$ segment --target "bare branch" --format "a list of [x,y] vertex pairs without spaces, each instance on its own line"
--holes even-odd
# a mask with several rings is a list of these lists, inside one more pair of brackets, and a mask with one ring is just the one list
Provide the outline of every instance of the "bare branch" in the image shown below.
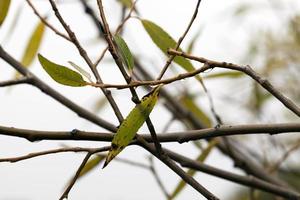
[[300,117],[300,109],[296,104],[286,97],[275,88],[273,86],[269,81],[263,78],[257,73],[249,66],[241,66],[236,64],[230,63],[213,61],[202,57],[198,57],[187,54],[183,52],[181,52],[171,49],[169,49],[168,53],[172,55],[175,55],[180,56],[206,64],[209,68],[216,68],[214,67],[229,69],[235,70],[243,72],[248,75],[274,96],[275,97],[290,110],[295,114]]
[[171,169],[179,176],[188,184],[196,190],[205,197],[210,200],[216,200],[220,199],[218,198],[213,194],[205,188],[191,176],[188,174],[182,169],[172,160],[164,153],[166,151],[165,150],[160,153],[162,154],[157,154],[157,153],[154,146],[146,142],[143,138],[138,135],[137,134],[137,139],[141,146],[143,147],[153,155],[155,156]]
[[89,158],[94,154],[90,152],[88,153],[87,154],[83,160],[81,164],[76,172],[75,176],[73,178],[70,182],[68,186],[62,195],[59,199],[60,200],[68,199],[68,195],[70,191],[74,185],[76,181],[80,175],[81,172],[87,162],[88,162]]
[[0,82],[0,87],[12,86],[20,84],[26,84],[30,83],[31,79],[31,78],[26,77],[22,77],[20,78],[11,80],[5,81]]
[[45,156],[46,155],[59,153],[72,152],[95,152],[95,153],[99,152],[108,151],[110,148],[110,146],[106,146],[108,147],[96,148],[92,148],[74,147],[70,147],[62,148],[51,150],[37,152],[22,156],[9,158],[4,158],[0,159],[0,162],[9,162],[13,163],[29,159],[41,156]]
[[[123,65],[120,57],[114,44],[112,36],[106,18],[103,7],[102,0],[97,0],[98,8],[99,6],[100,16],[101,17],[104,27],[104,36],[108,44],[109,48],[109,50],[114,60],[122,74],[128,85],[131,81],[131,78],[127,73]],[[148,128],[150,132],[154,142],[156,149],[159,154],[161,150],[161,146],[157,138],[155,129],[149,117],[147,117],[146,122]],[[130,86],[130,91],[132,95],[132,99],[135,104],[140,103],[140,100],[134,88]]]
[[43,16],[39,13],[30,0],[26,0],[28,4],[31,8],[36,16],[49,28],[55,33],[65,39],[69,41],[71,41],[69,37],[66,35],[60,32],[53,26],[49,23],[48,22],[46,18],[47,17],[41,17]]
[[[218,126],[214,128],[209,128],[203,129],[169,133],[158,133],[157,138],[160,142],[176,142],[180,143],[197,140],[204,139],[208,139],[218,137],[237,135],[256,134],[269,134],[273,135],[283,133],[296,132],[300,132],[300,123],[285,123],[281,124],[256,124],[238,125],[234,126],[230,125],[226,125]],[[113,133],[90,132],[82,131],[75,129],[71,131],[40,131],[36,130],[20,129],[9,127],[0,126],[0,135],[3,135],[24,138],[32,142],[34,141],[47,140],[71,140],[94,141],[105,141],[110,142],[113,137]],[[147,142],[153,142],[153,140],[149,134],[140,134],[140,137],[144,138]]]
[[239,175],[223,170],[214,167],[198,162],[186,157],[171,151],[167,150],[165,150],[170,157],[183,166],[186,167],[196,170],[201,171],[205,173],[237,183],[250,187],[262,190],[288,199],[292,199],[296,200],[300,199],[300,194],[284,187],[278,186],[254,177],[252,176],[247,176],[249,177]]
[[[195,8],[195,10],[189,24],[188,25],[188,26],[183,34],[179,39],[175,48],[177,50],[178,50],[183,40],[189,31],[193,23],[197,16],[199,7],[201,2],[201,0],[198,0],[197,4]],[[158,77],[157,80],[159,80],[161,79],[168,68],[170,64],[171,64],[174,59],[176,55],[171,55],[167,61],[161,72]],[[174,48],[172,47],[171,47],[169,48]]]

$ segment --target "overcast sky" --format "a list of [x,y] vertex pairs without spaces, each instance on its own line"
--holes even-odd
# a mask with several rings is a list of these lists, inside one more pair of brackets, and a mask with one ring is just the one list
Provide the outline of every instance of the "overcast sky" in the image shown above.
[[[283,8],[280,20],[271,11],[261,11],[251,14],[247,17],[238,19],[232,17],[234,10],[240,3],[255,2],[233,0],[229,1],[209,0],[203,0],[196,21],[187,37],[187,41],[201,28],[202,33],[195,50],[197,54],[213,59],[228,61],[238,63],[246,48],[254,26],[264,26],[268,28],[275,28],[297,9],[287,6]],[[41,157],[12,164],[0,163],[0,200],[50,200],[57,199],[62,193],[64,187],[75,172],[83,158],[81,154],[68,153]],[[9,89],[0,88],[0,125],[41,130],[71,130],[75,128],[85,130],[103,130],[81,118],[54,100],[42,93],[38,89],[25,85],[20,85]],[[89,199],[128,200],[149,199],[163,199],[163,196],[152,175],[146,170],[113,161],[104,171],[99,168],[76,183],[69,196],[71,200]],[[138,6],[143,18],[152,20],[169,32],[174,38],[178,38],[184,31],[193,11],[196,1],[192,0],[183,1],[175,0],[139,0]],[[0,30],[0,41],[4,48],[16,58],[20,59],[28,39],[38,20],[31,10],[25,3],[17,26],[9,41],[4,41],[15,13],[21,1],[14,0],[12,4],[7,19]],[[76,3],[66,3],[59,6],[65,19],[81,40],[83,44],[88,50],[89,55],[94,59],[98,56],[106,44],[102,41],[94,42],[97,32],[89,18],[85,15],[80,4]],[[64,144],[78,146],[100,147],[108,143],[88,142],[41,142],[31,143],[25,140],[10,137],[0,136],[0,157],[16,156],[36,151],[56,148]],[[155,67],[163,66],[165,59],[151,42],[137,19],[131,19],[126,26],[124,37],[132,51],[149,59],[154,58]],[[48,29],[40,49],[41,53],[51,60],[61,64],[66,64],[70,60],[82,66],[86,67],[73,45],[60,38]],[[43,80],[69,98],[86,108],[92,110],[95,102],[103,96],[99,91],[92,88],[73,88],[60,85],[49,78],[36,60],[30,69]],[[195,177],[208,189],[222,199],[228,197],[229,188],[237,188],[237,185],[200,173]],[[100,66],[100,71],[105,82],[117,83],[124,82],[115,66],[109,63],[110,56],[107,56],[105,61]],[[168,190],[172,191],[179,179],[176,175],[158,161],[155,164]],[[129,147],[121,153],[120,157],[147,163],[147,152],[137,147]],[[116,28],[119,17],[120,8],[116,2],[105,0],[104,4],[111,27]],[[232,162],[215,151],[208,159],[208,163],[226,170],[240,172],[232,168]],[[112,91],[123,113],[127,113],[133,108],[128,91]],[[163,119],[167,120],[171,117],[159,104],[150,115],[159,133],[164,127]],[[61,30],[63,30],[52,13],[47,1],[35,0],[34,3],[41,13],[50,15],[49,21]],[[192,158],[198,154],[197,150],[190,145],[169,144],[165,146],[188,155]],[[8,80],[16,73],[7,64],[0,60],[0,80]],[[188,186],[178,199],[203,199],[200,195]],[[98,115],[117,125],[117,121],[108,105]],[[175,123],[170,128],[170,132],[184,129],[180,124]],[[267,5],[269,1],[256,1],[263,5]],[[146,91],[138,90],[140,96],[144,95]],[[140,131],[148,132],[144,127]],[[284,1],[290,2],[294,5],[296,1]],[[211,88],[217,87],[211,84]],[[184,42],[183,47],[188,43]]]

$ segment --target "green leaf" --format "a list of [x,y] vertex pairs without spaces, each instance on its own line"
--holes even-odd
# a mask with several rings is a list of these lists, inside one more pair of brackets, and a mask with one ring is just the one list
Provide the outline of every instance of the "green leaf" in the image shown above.
[[91,77],[91,75],[86,71],[82,68],[73,62],[72,61],[68,61],[69,64],[76,69],[79,73],[85,77],[91,82],[92,82]]
[[121,3],[128,8],[131,8],[133,3],[132,0],[119,0],[120,4]]
[[203,78],[207,79],[218,78],[239,78],[245,75],[244,73],[240,72],[219,72],[221,73],[216,73],[205,76]]
[[64,85],[76,87],[85,86],[88,84],[86,81],[84,81],[82,76],[78,73],[66,67],[52,62],[44,57],[40,54],[38,54],[38,58],[40,63],[46,72],[50,75],[52,79],[59,83]]
[[208,127],[212,127],[212,123],[210,119],[194,101],[194,100],[192,96],[187,94],[188,95],[184,95],[181,99],[181,101],[186,108],[203,122],[204,125]]
[[83,169],[82,169],[78,178],[79,178],[85,175],[95,168],[97,166],[98,166],[101,161],[104,160],[105,156],[103,155],[97,155],[92,158],[90,159],[89,160],[85,165]]
[[9,0],[1,0],[0,3],[0,27],[4,21],[6,17],[10,6],[10,2],[12,1]]
[[37,53],[41,43],[44,34],[45,26],[43,22],[42,24],[41,20],[37,25],[30,38],[25,49],[22,59],[21,58],[21,63],[26,67],[30,65],[34,59]]
[[143,97],[140,103],[135,106],[121,124],[116,134],[115,134],[111,144],[111,149],[109,152],[104,165],[103,168],[117,155],[133,140],[136,134],[139,129],[143,124],[150,114],[156,103],[158,99],[160,89],[163,85],[158,85],[160,86],[155,87],[152,91]]
[[[196,159],[199,162],[204,162],[208,156],[211,152],[218,142],[218,140],[216,139],[214,139],[210,141],[208,145]],[[186,182],[182,180],[181,180],[176,187],[170,196],[169,200],[171,200],[175,198],[184,188],[186,186]],[[196,172],[195,170],[190,169],[186,172],[191,176],[194,176]]]
[[127,67],[131,74],[134,66],[134,62],[132,54],[128,46],[124,40],[121,36],[117,34],[117,35],[114,36],[114,41],[116,44],[121,57],[123,61]]
[[[168,55],[166,51],[170,48],[175,48],[177,43],[176,42],[167,32],[160,27],[154,23],[148,20],[141,20],[143,26],[146,31],[158,48],[166,55]],[[180,56],[176,56],[173,61],[189,72],[195,70],[195,69],[190,61]],[[196,77],[197,81],[198,80],[202,83],[202,78],[198,75],[194,77]],[[178,51],[182,51],[179,47]]]

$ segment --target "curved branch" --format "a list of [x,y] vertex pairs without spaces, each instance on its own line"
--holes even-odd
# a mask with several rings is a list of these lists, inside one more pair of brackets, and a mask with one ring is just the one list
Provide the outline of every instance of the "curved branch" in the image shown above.
[[210,68],[216,68],[214,67],[221,68],[230,69],[243,72],[249,76],[262,86],[264,88],[275,97],[290,110],[295,114],[300,117],[300,109],[296,104],[286,97],[275,88],[273,86],[269,81],[263,78],[257,73],[249,66],[241,66],[236,64],[230,63],[213,61],[202,57],[198,57],[184,53],[184,52],[177,51],[169,48],[168,52],[169,54],[174,55],[185,57],[185,58],[197,61],[206,65]]
[[20,161],[29,159],[41,156],[52,154],[70,152],[86,152],[90,153],[92,152],[96,153],[100,152],[107,151],[112,147],[108,146],[105,146],[107,147],[97,148],[93,148],[75,147],[70,147],[62,148],[51,150],[42,151],[38,152],[30,153],[26,155],[22,156],[8,158],[4,158],[0,159],[0,162],[7,162],[14,163]]

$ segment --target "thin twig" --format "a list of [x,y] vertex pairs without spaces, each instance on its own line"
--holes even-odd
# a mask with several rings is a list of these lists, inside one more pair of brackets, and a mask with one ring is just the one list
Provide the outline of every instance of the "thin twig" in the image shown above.
[[64,192],[59,199],[60,200],[68,199],[68,195],[70,191],[74,185],[76,181],[80,175],[81,172],[85,165],[88,161],[89,159],[93,154],[92,152],[88,152],[87,154],[80,165],[77,171],[76,172],[75,176],[73,178],[70,182],[68,186]]
[[274,96],[275,97],[290,110],[295,114],[300,117],[300,109],[296,104],[286,97],[275,88],[273,86],[269,81],[263,78],[257,73],[249,66],[241,66],[236,64],[230,63],[213,61],[202,57],[198,57],[181,52],[171,49],[169,49],[168,52],[169,54],[174,55],[180,56],[203,63],[204,63],[210,67],[208,68],[216,68],[214,67],[229,69],[235,70],[243,72],[248,75]]
[[[124,19],[121,24],[120,23],[116,30],[114,35],[118,34],[122,29],[125,24],[131,17],[133,11],[134,11],[136,3],[137,3],[137,0],[133,2],[132,7],[131,7],[129,12],[127,16]],[[100,56],[96,61],[94,64],[95,67],[99,66],[98,65],[102,60],[109,47],[110,46],[106,46],[106,47],[102,52]],[[85,0],[81,0],[83,1]]]
[[[202,0],[198,0],[197,5],[196,4],[195,10],[189,24],[188,25],[182,36],[180,37],[175,48],[177,50],[178,50],[182,42],[186,36],[190,29],[193,23],[197,16],[199,8],[201,1]],[[157,79],[158,80],[160,80],[162,78],[169,66],[172,62],[176,56],[177,55],[171,55],[167,61],[165,65],[159,75]],[[173,48],[175,47],[171,47],[169,48]]]
[[126,84],[98,84],[90,83],[88,84],[94,87],[107,88],[111,88],[122,89],[135,87],[142,86],[153,86],[161,84],[168,84],[181,80],[192,77],[211,68],[210,66],[206,65],[205,66],[190,72],[183,73],[173,77],[161,80],[147,81],[131,81],[130,83]]
[[99,152],[108,151],[110,148],[110,146],[106,146],[108,147],[98,148],[93,148],[75,147],[70,147],[62,148],[51,150],[42,151],[38,152],[30,153],[26,155],[22,156],[8,158],[4,158],[0,159],[0,162],[9,162],[13,163],[21,161],[26,160],[37,157],[52,154],[70,152]]
[[31,78],[26,77],[22,77],[20,78],[11,80],[5,81],[0,82],[0,87],[12,86],[20,84],[26,84],[30,83],[31,79]]
[[182,169],[171,159],[164,153],[166,151],[162,151],[161,154],[159,154],[155,151],[155,147],[152,145],[146,142],[143,138],[138,135],[137,138],[141,146],[151,153],[151,154],[155,156],[171,169],[174,172],[179,176],[188,184],[196,190],[205,197],[210,200],[216,200],[220,199],[218,198],[204,187],[191,176],[188,174]]
[[65,39],[71,42],[70,38],[66,35],[57,30],[56,28],[49,23],[48,22],[46,17],[41,17],[43,16],[39,13],[30,0],[26,0],[28,4],[31,8],[36,16],[49,28],[55,33]]
[[100,38],[101,37],[103,36],[103,29],[104,29],[102,24],[98,19],[92,8],[89,6],[86,0],[80,0],[80,1],[82,4],[84,8],[86,14],[88,14],[91,18],[98,30]]
[[300,148],[300,140],[298,140],[291,148],[284,153],[281,157],[269,170],[270,174],[271,173],[277,170],[277,168],[278,170],[280,166],[292,153]]

